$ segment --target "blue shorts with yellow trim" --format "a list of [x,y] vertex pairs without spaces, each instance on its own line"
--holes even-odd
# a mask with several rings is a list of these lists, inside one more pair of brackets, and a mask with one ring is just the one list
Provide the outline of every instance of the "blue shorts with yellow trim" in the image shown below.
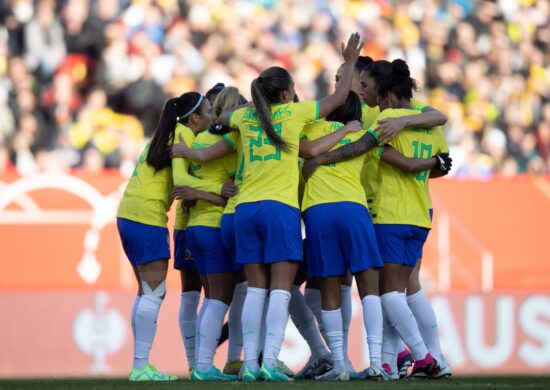
[[277,201],[266,200],[257,202],[244,203],[237,206],[235,216],[235,228],[237,247],[237,262],[243,264],[269,264],[284,261],[302,261],[302,242],[300,213],[298,209]]
[[427,239],[430,229],[417,226],[400,224],[378,224],[374,225],[381,255],[384,263],[390,263],[406,265],[414,268],[418,260],[422,258],[423,251],[423,247]]
[[337,202],[312,206],[305,211],[306,240],[307,266],[308,278],[321,278],[333,276],[344,275],[347,269],[355,273],[371,268],[382,268],[383,264],[378,248],[374,229],[370,215],[367,208],[360,204],[352,202]]
[[220,228],[216,228],[203,226],[192,226],[187,228],[186,233],[187,244],[195,260],[198,272],[202,275],[231,272],[237,272],[242,270],[242,266],[235,263],[225,248],[222,242]]
[[169,232],[167,228],[158,226],[149,225],[122,218],[117,218],[117,226],[124,251],[132,266],[144,265],[157,260],[171,259],[170,249]]
[[229,214],[223,214],[220,227],[221,231],[221,238],[224,245],[232,260],[236,262],[236,246],[235,223],[235,213]]
[[198,270],[192,254],[187,244],[186,239],[186,230],[174,230],[173,234],[174,246],[174,268],[180,270],[184,269],[193,270]]

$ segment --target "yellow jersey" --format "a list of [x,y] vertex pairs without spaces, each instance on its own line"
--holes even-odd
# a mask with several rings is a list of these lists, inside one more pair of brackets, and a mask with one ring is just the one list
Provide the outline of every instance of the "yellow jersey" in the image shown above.
[[[173,181],[175,186],[188,186],[207,192],[219,194],[221,193],[221,186],[217,183],[213,183],[203,180],[198,179],[190,174],[191,162],[184,158],[174,158],[172,161],[172,165]],[[177,124],[175,132],[175,144],[179,143],[179,135],[181,134],[187,146],[192,147],[195,137],[195,136],[191,129],[183,125]],[[185,213],[181,206],[181,202],[178,202],[176,212],[176,216],[174,225],[174,229],[179,230],[185,230],[189,219],[189,214]]]
[[[378,170],[378,190],[374,202],[373,223],[378,224],[405,224],[423,227],[431,229],[431,220],[429,212],[432,206],[428,185],[430,170],[414,173],[407,173],[383,161],[379,161]],[[448,147],[441,127],[427,128],[407,128],[387,144],[405,156],[412,158],[430,158],[438,153],[448,152]],[[387,109],[381,112],[377,120],[389,117],[397,117],[418,114],[419,110],[403,109]],[[380,155],[384,147],[379,147],[379,155]]]
[[[243,177],[244,163],[244,157],[242,151],[242,147],[240,138],[240,134],[236,131],[231,131],[223,136],[224,140],[230,144],[232,148],[236,151],[237,155],[237,163],[234,182],[237,186],[240,193],[240,188],[242,184]],[[228,199],[227,203],[223,212],[225,214],[231,214],[235,213],[236,206],[238,194]]]
[[139,157],[132,175],[128,182],[118,209],[117,217],[128,219],[137,222],[155,226],[166,227],[168,218],[167,214],[172,203],[172,171],[171,167],[166,167],[156,172],[154,168],[148,164],[146,160],[150,145],[148,142]]
[[363,128],[366,129],[370,129],[372,126],[376,118],[380,112],[380,110],[378,106],[372,107],[368,106],[366,103],[362,103],[362,119],[361,117]]
[[[373,206],[375,195],[377,191],[377,182],[378,158],[368,158],[363,168],[362,175],[362,182],[365,192],[369,209]],[[380,111],[378,106],[374,107],[370,107],[365,104],[367,108],[363,107],[363,127],[366,129],[370,129],[374,130],[377,126],[378,120],[383,118],[377,118]],[[420,101],[412,98],[411,103],[411,108],[419,110],[423,110],[429,106]],[[374,117],[371,116],[375,113]],[[417,112],[418,115],[421,112]],[[366,122],[370,121],[370,123]]]
[[[302,202],[302,211],[315,205],[321,204],[341,202],[354,202],[366,206],[365,194],[361,182],[361,174],[364,163],[367,157],[366,153],[352,159],[330,164],[320,166],[306,183],[305,190]],[[342,128],[344,125],[338,122],[324,121],[319,121],[312,126],[308,126],[304,132],[304,136],[309,139],[314,140],[327,135]],[[359,139],[365,134],[365,130],[357,132],[349,133],[334,146],[332,150]]]
[[[208,162],[192,162],[192,172],[195,177],[213,184],[216,184],[221,187],[225,183],[231,181],[235,173],[237,162],[236,153],[232,152],[219,159]],[[219,228],[224,207],[215,205],[207,201],[199,199],[192,208],[191,206],[189,220],[187,226],[203,226]],[[225,138],[221,135],[212,134],[208,131],[204,131],[196,136],[192,146],[193,149],[206,148]]]
[[298,194],[299,175],[298,156],[300,135],[305,125],[318,119],[318,103],[314,101],[271,104],[271,117],[274,129],[287,144],[288,149],[284,151],[273,146],[264,131],[256,110],[253,106],[236,110],[231,114],[230,121],[230,127],[239,129],[244,158],[243,181],[237,201],[237,205],[245,203],[267,200],[277,201],[299,209]]

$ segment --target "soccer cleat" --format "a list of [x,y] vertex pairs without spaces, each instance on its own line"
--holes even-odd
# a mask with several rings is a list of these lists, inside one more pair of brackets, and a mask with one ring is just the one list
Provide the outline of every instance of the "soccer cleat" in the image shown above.
[[148,364],[143,367],[139,369],[133,367],[128,377],[129,381],[174,381],[178,379],[176,375],[171,375],[159,372],[152,364]]
[[239,380],[240,380],[244,382],[254,382],[259,380],[260,376],[260,371],[253,371],[248,367],[242,366],[242,367],[239,373]]
[[229,375],[236,375],[238,376],[243,365],[243,361],[239,359],[229,362],[228,361],[224,367],[223,372],[223,373]]
[[383,368],[374,366],[372,366],[358,373],[363,380],[379,381],[384,380],[390,380],[390,376],[389,375]]
[[295,375],[293,371],[282,361],[278,359],[277,360],[277,369],[284,373],[287,376],[291,378]]
[[437,378],[437,377],[441,370],[438,363],[429,352],[424,359],[419,360],[415,362],[410,378],[426,378],[428,377]]
[[400,379],[398,372],[399,371],[392,371],[390,365],[386,363],[385,362],[382,366],[382,368],[385,372],[387,374],[388,380],[396,380]]
[[452,371],[449,365],[445,362],[444,364],[440,364],[440,369],[439,373],[434,377],[439,379],[448,378],[452,376]]
[[316,359],[310,358],[304,367],[296,374],[294,378],[302,380],[305,379],[312,379],[316,377],[324,374],[332,369],[331,355],[327,354],[320,357]]
[[239,378],[235,375],[228,375],[223,373],[218,369],[216,367],[212,366],[209,370],[205,371],[201,371],[196,368],[193,371],[191,378],[192,381],[208,381],[206,382],[215,381],[233,381]]
[[290,382],[294,380],[284,373],[278,366],[273,368],[269,368],[263,363],[260,369],[260,377],[266,381],[279,382]]
[[332,369],[325,374],[315,377],[316,380],[325,381],[349,381],[350,379],[350,373],[345,369],[340,372],[336,372]]
[[398,354],[397,361],[397,366],[400,379],[401,378],[403,378],[407,376],[409,367],[413,366],[414,361],[413,357],[409,349],[405,347],[403,351]]

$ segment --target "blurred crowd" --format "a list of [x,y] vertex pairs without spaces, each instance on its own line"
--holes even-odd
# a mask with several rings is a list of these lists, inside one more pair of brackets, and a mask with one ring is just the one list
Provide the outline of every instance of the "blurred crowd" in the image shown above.
[[333,88],[335,72],[341,63],[340,42],[346,40],[350,32],[359,31],[365,40],[363,54],[376,59],[405,58],[419,84],[418,98],[445,112],[449,119],[445,129],[455,163],[454,176],[484,178],[496,175],[512,176],[518,173],[550,173],[550,2],[546,0],[418,0],[414,1],[364,0],[57,0],[4,0],[0,6],[0,171],[15,169],[23,174],[47,170],[118,168],[125,174],[131,173],[137,155],[154,130],[165,99],[190,90],[205,91],[218,82],[237,86],[249,98],[250,81],[263,69],[273,65],[283,66],[293,74],[299,96],[305,100],[324,96]]

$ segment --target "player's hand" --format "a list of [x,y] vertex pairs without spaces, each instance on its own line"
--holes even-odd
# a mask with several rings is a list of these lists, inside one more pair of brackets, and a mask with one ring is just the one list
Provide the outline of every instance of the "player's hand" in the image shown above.
[[179,143],[174,143],[170,148],[170,154],[172,158],[189,158],[188,152],[189,154],[190,149],[185,142],[183,136],[179,133],[178,136]]
[[228,198],[235,196],[238,192],[238,187],[232,182],[228,182],[223,184],[221,194],[223,197]]
[[395,117],[391,118],[385,118],[378,121],[378,126],[374,129],[374,133],[379,134],[380,139],[385,143],[389,142],[399,134],[407,126],[408,122],[407,117]]
[[346,46],[342,41],[341,45],[342,53],[344,59],[346,63],[352,63],[354,64],[357,60],[360,54],[363,44],[360,40],[360,36],[358,32],[351,34]]
[[353,121],[347,122],[344,128],[346,132],[346,133],[355,132],[362,130],[362,125],[360,121],[359,120],[355,120]]
[[182,208],[185,213],[188,214],[190,213],[190,208],[196,205],[196,200],[182,200],[181,205]]
[[434,157],[436,161],[436,167],[441,171],[447,173],[451,170],[452,166],[452,159],[449,154],[450,153],[441,153],[434,156]]
[[177,199],[182,200],[194,200],[198,199],[197,192],[196,190],[191,187],[185,186],[177,186],[179,187],[174,187],[172,191],[172,196]]
[[318,164],[315,158],[311,159],[305,159],[302,168],[302,174],[304,178],[305,182],[306,181],[311,177],[318,167]]

